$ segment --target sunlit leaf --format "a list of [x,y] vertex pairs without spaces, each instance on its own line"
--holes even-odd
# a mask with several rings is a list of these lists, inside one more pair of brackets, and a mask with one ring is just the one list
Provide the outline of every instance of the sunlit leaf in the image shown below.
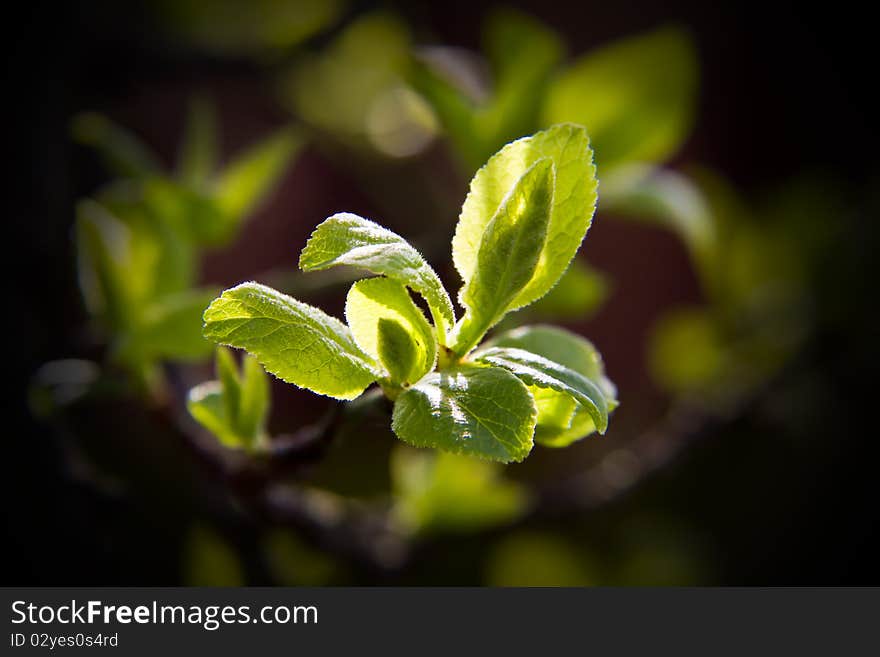
[[[578,335],[557,327],[540,325],[522,327],[502,334],[490,342],[489,346],[523,349],[565,366],[596,383],[608,402],[609,411],[616,408],[617,389],[606,376],[600,354],[590,342]],[[590,412],[574,400],[570,395],[548,388],[530,386],[538,411],[535,441],[546,446],[563,447],[583,438],[597,430]]]
[[604,434],[608,421],[608,402],[602,389],[594,382],[579,373],[564,366],[522,349],[492,347],[477,354],[477,361],[507,369],[529,385],[541,388],[546,388],[569,395],[585,408],[592,418],[599,432]]
[[218,381],[214,380],[202,383],[196,386],[189,391],[187,399],[187,410],[193,418],[213,435],[224,445],[231,448],[239,448],[243,446],[242,440],[232,426],[228,414],[222,384]]
[[187,399],[187,407],[192,417],[214,435],[227,447],[252,449],[260,447],[265,439],[270,397],[268,377],[256,359],[246,354],[240,372],[231,351],[223,347],[217,347],[215,368],[217,380],[203,383],[191,389]]
[[454,313],[451,300],[437,275],[420,254],[401,237],[371,221],[350,213],[339,213],[322,222],[313,232],[300,256],[299,265],[303,271],[317,271],[340,265],[348,265],[386,276],[407,286],[424,297],[428,304],[437,329],[438,339],[443,343],[447,329],[454,323]]
[[240,405],[237,421],[237,427],[241,435],[249,437],[252,445],[258,444],[266,433],[266,427],[270,403],[270,382],[267,374],[256,358],[246,354],[242,360]]
[[571,125],[560,125],[508,144],[475,174],[463,206],[453,241],[453,260],[466,284],[473,278],[478,266],[480,246],[485,231],[507,195],[524,173],[540,159],[549,158],[555,167],[555,183],[551,215],[545,244],[532,278],[510,305],[512,309],[526,305],[546,294],[564,273],[577,250],[591,222],[595,208],[597,184],[588,135],[583,128]]
[[453,369],[431,373],[402,393],[396,400],[393,414],[392,429],[400,439],[418,447],[431,447],[454,453],[502,462],[521,461],[531,452],[536,412],[534,403],[526,387],[517,377],[501,368],[461,365]]
[[366,387],[376,379],[377,373],[371,359],[358,348],[347,326],[319,310],[257,283],[244,283],[226,291],[209,306],[204,315],[204,335],[216,343],[244,349],[253,355],[270,372],[290,383],[334,398],[350,400],[360,395]]
[[551,85],[544,104],[543,123],[547,125],[563,122],[573,122],[585,126],[591,135],[598,163],[605,169],[626,162],[661,162],[675,153],[689,132],[693,119],[698,74],[696,53],[688,34],[677,28],[667,27],[646,34],[625,39],[586,54],[561,73]]
[[545,243],[552,205],[555,174],[551,159],[545,158],[533,164],[514,185],[486,227],[479,249],[476,270],[458,295],[467,312],[457,330],[454,349],[460,354],[465,354],[509,311],[514,301],[533,277]]
[[383,363],[396,383],[415,382],[434,367],[436,359],[436,342],[433,331],[421,311],[414,304],[406,288],[395,280],[387,278],[372,278],[355,283],[348,293],[345,312],[347,321],[355,340],[363,351]]

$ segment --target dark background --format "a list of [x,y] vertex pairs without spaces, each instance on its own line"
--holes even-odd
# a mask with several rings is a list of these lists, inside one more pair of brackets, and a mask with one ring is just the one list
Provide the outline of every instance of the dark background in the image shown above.
[[[797,8],[773,3],[642,2],[513,2],[563,33],[573,53],[662,24],[676,21],[690,29],[698,45],[702,69],[698,123],[679,160],[704,162],[726,173],[746,194],[758,194],[804,170],[830,173],[856,190],[859,216],[849,240],[847,287],[839,290],[849,315],[844,330],[823,335],[813,347],[811,368],[819,390],[789,401],[803,421],[782,430],[770,420],[728,430],[692,448],[678,463],[618,503],[591,516],[591,532],[599,535],[630,509],[650,507],[685,517],[715,547],[713,584],[865,584],[878,582],[876,421],[872,422],[877,374],[875,269],[877,152],[876,45],[873,22],[852,3]],[[12,192],[2,257],[7,264],[7,357],[14,367],[3,449],[5,584],[167,584],[176,582],[176,547],[151,530],[139,508],[100,498],[69,479],[57,441],[27,415],[21,390],[38,364],[74,353],[84,315],[77,291],[69,236],[75,199],[90,192],[104,175],[98,164],[69,143],[68,121],[78,110],[104,110],[141,133],[164,155],[172,155],[186,94],[205,85],[221,100],[221,116],[228,143],[236,147],[284,119],[279,109],[251,83],[253,65],[196,57],[168,46],[138,3],[32,3],[19,6],[19,15],[5,22],[7,135],[7,189]],[[621,385],[642,375],[627,358],[629,339],[638,340],[659,305],[693,297],[695,285],[673,240],[643,230],[597,228],[591,234],[590,256],[620,279],[618,293],[625,297],[596,320],[597,339],[612,372],[623,370]],[[345,175],[316,161],[304,197],[283,196],[307,222],[283,239],[254,227],[251,239],[282,244],[263,258],[292,266],[299,233],[333,210],[370,205],[346,184]],[[401,3],[396,7],[420,34],[439,42],[475,47],[487,2]],[[624,294],[648,271],[671,271],[659,299],[651,290]],[[208,276],[223,280],[225,265],[236,267],[229,255],[208,262]],[[352,15],[376,5],[356,2]]]

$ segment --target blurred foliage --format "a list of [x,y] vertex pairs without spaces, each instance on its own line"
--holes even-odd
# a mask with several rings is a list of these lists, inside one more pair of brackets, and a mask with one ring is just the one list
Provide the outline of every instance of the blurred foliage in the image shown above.
[[339,563],[324,553],[308,546],[291,531],[278,529],[270,532],[264,537],[263,548],[268,566],[274,582],[281,586],[322,586],[334,583],[343,569]]
[[246,585],[245,576],[236,552],[219,534],[205,526],[197,525],[191,529],[183,549],[183,580],[186,586],[203,586],[236,587]]
[[235,0],[161,0],[152,4],[151,8],[160,21],[172,35],[201,49],[221,56],[272,56],[297,45],[331,26],[337,21],[345,6],[344,0],[255,0],[245,3]]
[[703,397],[730,398],[751,389],[778,370],[804,341],[815,322],[815,295],[822,289],[819,279],[828,266],[827,255],[835,252],[847,223],[846,203],[837,183],[826,178],[805,177],[771,193],[758,204],[745,202],[722,177],[703,169],[693,174],[710,209],[714,228],[709,238],[693,254],[700,268],[708,303],[705,307],[674,310],[659,323],[650,342],[650,363],[657,381],[675,392],[699,393]]
[[528,507],[529,492],[521,485],[504,478],[498,465],[451,453],[397,447],[392,454],[391,468],[395,506],[394,513],[399,523],[409,532],[420,534],[440,532],[469,532],[511,522],[524,513]]
[[394,16],[382,12],[364,16],[353,22],[321,52],[307,54],[297,59],[291,69],[280,77],[279,88],[282,99],[306,124],[348,146],[367,150],[394,157],[411,155],[422,149],[436,131],[436,121],[430,107],[406,83],[410,62],[411,40],[407,27]]
[[270,410],[270,393],[268,376],[254,358],[247,355],[243,357],[240,371],[235,362],[233,353],[224,347],[218,347],[216,351],[215,370],[217,379],[200,384],[188,392],[187,408],[191,416],[226,446],[232,448],[243,448],[249,451],[258,451],[267,447],[268,436],[266,430],[267,420]]
[[514,532],[501,540],[489,551],[484,584],[491,586],[527,586],[596,586],[600,580],[600,569],[593,554],[588,549],[576,548],[567,540],[555,534],[529,531]]
[[255,145],[221,168],[218,164],[219,148],[214,109],[205,101],[197,98],[192,103],[175,174],[163,173],[157,157],[133,135],[97,113],[78,115],[71,126],[74,138],[97,149],[111,169],[121,176],[78,204],[76,235],[80,286],[89,311],[110,340],[112,360],[130,372],[138,386],[157,394],[161,385],[158,361],[198,361],[209,357],[213,347],[201,336],[201,314],[217,290],[197,287],[199,257],[202,249],[227,244],[273,188],[302,141],[296,132],[286,128]]
[[569,121],[588,126],[596,150],[598,165],[606,170],[627,162],[660,163],[674,154],[690,131],[692,125],[697,84],[697,56],[687,33],[677,28],[666,27],[646,34],[624,39],[579,58],[553,80],[543,105],[542,122],[546,124]]

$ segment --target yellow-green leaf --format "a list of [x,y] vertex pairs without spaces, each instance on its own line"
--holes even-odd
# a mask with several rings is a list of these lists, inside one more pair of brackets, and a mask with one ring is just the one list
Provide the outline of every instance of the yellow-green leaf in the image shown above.
[[216,343],[246,349],[270,372],[290,383],[334,398],[348,400],[356,398],[378,377],[373,362],[355,343],[348,328],[338,320],[313,307],[257,283],[249,282],[227,290],[209,306],[204,315],[204,335]]
[[[393,279],[381,277],[359,281],[350,288],[346,302],[346,318],[355,341],[366,353],[381,361],[395,382],[400,383],[416,381],[433,368],[436,360],[436,341],[431,327],[420,310],[415,305],[405,286]],[[407,355],[407,344],[412,345],[412,351]],[[402,330],[409,342],[398,334]],[[383,335],[385,354],[383,358]]]

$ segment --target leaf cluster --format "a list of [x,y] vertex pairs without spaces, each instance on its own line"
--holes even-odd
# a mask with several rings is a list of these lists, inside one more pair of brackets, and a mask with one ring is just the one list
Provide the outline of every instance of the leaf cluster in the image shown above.
[[[453,261],[464,282],[457,298],[465,311],[457,319],[453,303],[436,273],[418,252],[400,236],[367,219],[348,213],[335,214],[316,227],[298,261],[303,271],[319,271],[344,264],[378,276],[353,283],[344,307],[347,323],[264,285],[249,281],[225,291],[204,312],[204,335],[215,343],[245,349],[275,376],[300,387],[341,400],[355,399],[376,382],[394,403],[392,430],[406,443],[503,462],[522,461],[536,441],[561,447],[596,431],[604,433],[617,393],[604,374],[600,356],[588,341],[560,329],[534,326],[502,334],[481,348],[484,337],[510,312],[540,299],[558,282],[574,256],[590,224],[595,209],[597,183],[589,140],[583,127],[563,124],[510,143],[492,157],[472,180],[452,244]],[[429,311],[430,322],[411,295],[418,295]]]

